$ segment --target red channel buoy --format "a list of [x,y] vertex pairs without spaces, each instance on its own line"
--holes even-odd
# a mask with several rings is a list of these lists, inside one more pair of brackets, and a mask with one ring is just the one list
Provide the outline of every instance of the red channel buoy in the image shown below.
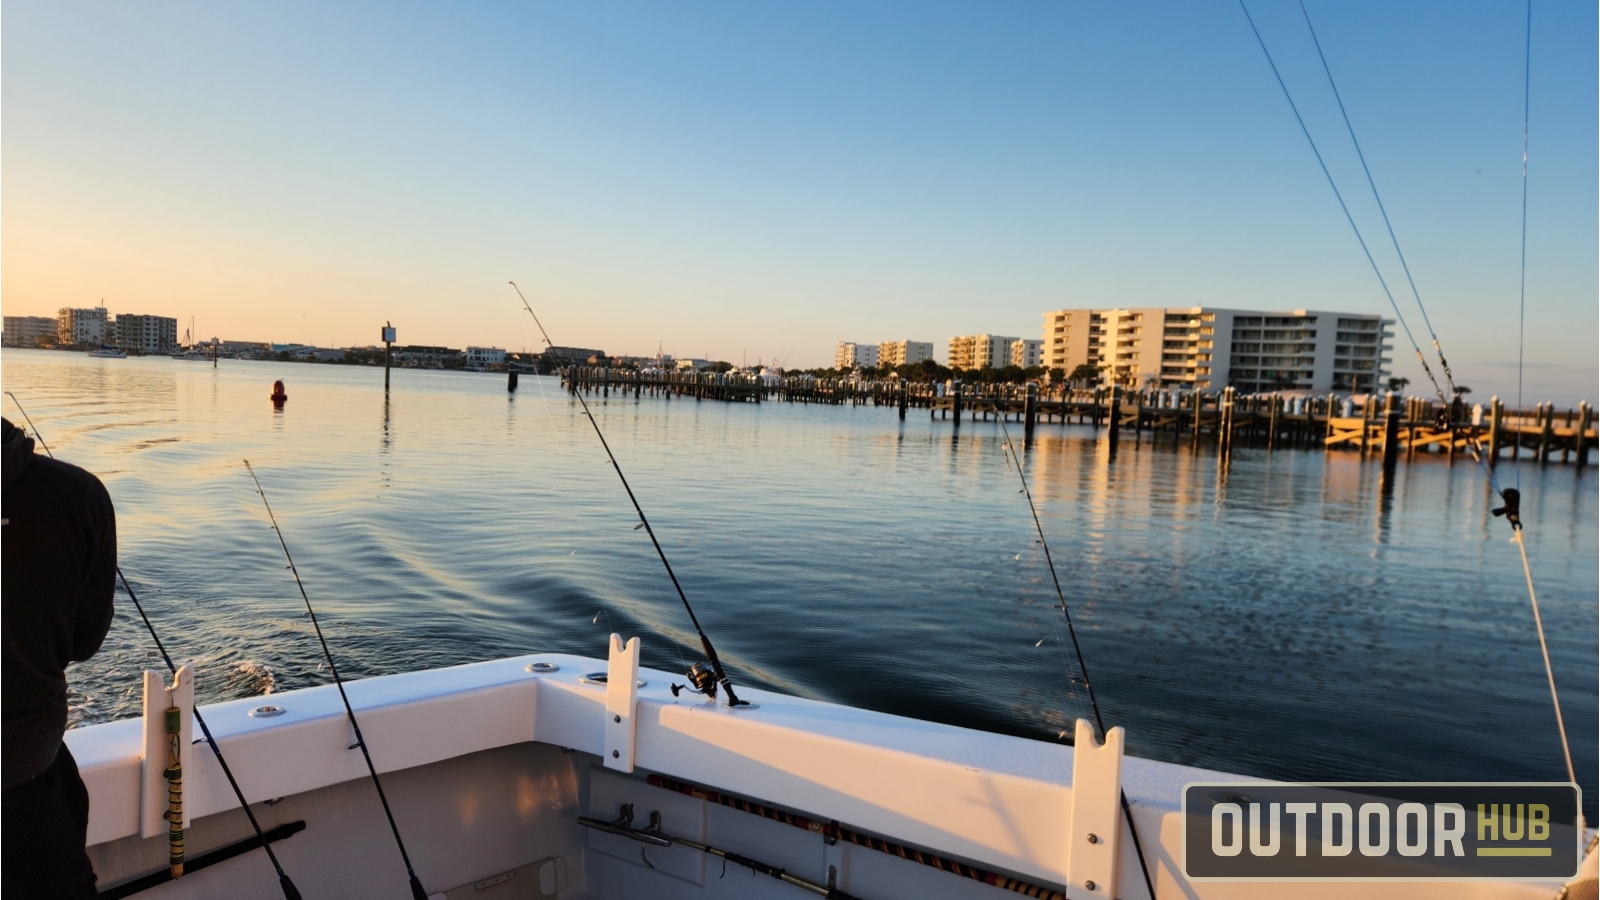
[[282,380],[278,380],[274,382],[272,394],[270,396],[271,401],[278,405],[288,400],[284,384]]

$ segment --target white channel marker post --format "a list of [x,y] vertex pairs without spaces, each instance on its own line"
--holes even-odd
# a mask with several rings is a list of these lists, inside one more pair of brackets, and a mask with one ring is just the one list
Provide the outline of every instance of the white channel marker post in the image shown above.
[[[185,786],[191,783],[194,771],[191,766],[194,699],[194,671],[192,665],[184,664],[176,672],[172,686],[167,686],[162,673],[144,670],[143,723],[143,760],[141,772],[141,835],[146,838],[168,834],[168,784],[165,777],[169,756],[169,738],[165,730],[165,710],[175,706],[180,708],[179,757],[185,776]],[[183,828],[190,826],[192,804],[185,802],[183,806]]]
[[1093,725],[1080,717],[1076,723],[1066,870],[1066,896],[1071,900],[1110,900],[1115,897],[1120,841],[1124,823],[1121,807],[1120,771],[1123,757],[1124,731],[1120,726],[1109,729],[1103,744],[1096,740]]
[[606,767],[630,773],[634,770],[635,734],[639,666],[641,645],[638,637],[629,639],[625,646],[621,637],[614,633],[610,636],[610,645],[607,678],[603,762]]

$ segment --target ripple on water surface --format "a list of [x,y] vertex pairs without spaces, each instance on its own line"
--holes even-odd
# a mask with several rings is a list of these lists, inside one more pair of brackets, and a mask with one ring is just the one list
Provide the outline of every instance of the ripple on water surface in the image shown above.
[[[225,361],[217,368],[164,359],[93,360],[73,354],[7,350],[3,373],[57,453],[102,475],[118,507],[122,563],[176,657],[200,663],[202,698],[250,696],[327,681],[303,607],[241,460],[249,458],[262,478],[343,671],[354,677],[440,666],[539,650],[601,655],[607,630],[644,634],[646,664],[675,670],[697,657],[693,632],[586,423],[552,380],[528,377],[510,398],[500,376],[397,370],[387,404],[376,369]],[[1381,497],[1376,468],[1347,453],[1239,450],[1225,479],[1208,451],[1126,441],[1113,461],[1088,429],[1044,424],[1025,459],[1101,704],[1139,755],[1253,775],[1306,780],[1557,780],[1565,774],[1519,564],[1477,469],[1426,458],[1404,465],[1391,498]],[[1053,741],[1088,711],[1038,544],[994,423],[967,422],[959,434],[914,412],[902,424],[891,410],[610,397],[594,407],[697,610],[739,680],[810,697]],[[1525,520],[1557,677],[1591,818],[1596,794],[1596,483],[1593,469],[1524,466]],[[136,715],[138,671],[159,661],[124,600],[103,651],[72,671],[74,723]],[[264,397],[274,378],[288,382],[292,400],[276,413]]]

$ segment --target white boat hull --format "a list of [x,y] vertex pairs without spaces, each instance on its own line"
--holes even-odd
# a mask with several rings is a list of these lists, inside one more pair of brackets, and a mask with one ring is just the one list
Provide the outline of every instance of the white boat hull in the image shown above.
[[[670,673],[640,669],[631,774],[602,767],[607,747],[607,687],[580,681],[580,674],[606,669],[606,661],[550,653],[351,682],[346,685],[418,875],[431,895],[480,900],[539,896],[536,863],[560,858],[565,886],[556,896],[605,898],[804,897],[801,889],[728,865],[682,846],[658,849],[577,826],[578,815],[615,819],[619,803],[633,803],[641,827],[651,810],[661,812],[664,831],[746,854],[824,883],[832,870],[840,889],[867,900],[1016,897],[1012,892],[667,790],[643,781],[651,771],[803,813],[1061,891],[1067,873],[1074,748],[925,722],[744,688],[758,709],[733,710],[669,693]],[[306,830],[272,845],[306,898],[406,897],[405,872],[333,686],[211,705],[201,709],[264,829],[304,820]],[[1185,782],[1253,780],[1128,756],[1121,774],[1161,898],[1310,897],[1551,898],[1558,885],[1502,883],[1187,883],[1181,875],[1179,795]],[[141,837],[142,721],[128,720],[75,729],[66,736],[92,797],[88,847],[105,889],[166,867],[166,837]],[[185,774],[190,858],[251,835],[211,751],[197,743]],[[137,896],[272,898],[282,896],[264,854],[257,849]],[[1117,873],[1118,897],[1146,897],[1137,859],[1125,833]],[[252,718],[248,712],[268,702],[286,709],[280,717]],[[537,675],[526,670],[533,661],[555,663],[559,671]],[[513,870],[521,875],[481,889],[475,884]]]

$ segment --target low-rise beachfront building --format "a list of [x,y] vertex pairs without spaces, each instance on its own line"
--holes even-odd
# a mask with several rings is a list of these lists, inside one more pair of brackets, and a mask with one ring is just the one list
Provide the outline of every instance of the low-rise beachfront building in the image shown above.
[[393,360],[395,365],[402,367],[436,369],[451,367],[459,367],[462,351],[442,346],[420,345],[407,345],[393,349]]
[[148,354],[164,354],[173,352],[178,346],[176,318],[150,315],[122,313],[116,315],[113,329],[117,346],[126,351]]
[[1011,346],[1019,337],[984,334],[951,337],[949,341],[948,367],[955,369],[1001,368],[1011,364]]
[[1282,390],[1365,393],[1381,388],[1389,372],[1393,320],[1373,314],[1313,310],[1263,311],[1190,307],[1184,308],[1065,309],[1044,313],[1044,365],[1070,373],[1085,363],[1101,370],[1102,380],[1134,388],[1219,390],[1227,385],[1248,393]]
[[[264,358],[272,354],[272,346],[269,342],[252,341],[222,340],[218,346],[218,355],[227,358],[256,359]],[[352,350],[368,349],[381,351],[382,347],[371,347],[367,348],[348,348]]]
[[108,324],[108,316],[106,308],[102,306],[91,308],[60,308],[57,315],[57,340],[59,344],[71,346],[87,344],[97,345],[106,343],[112,337]]
[[464,360],[466,366],[471,367],[483,368],[503,366],[506,361],[506,351],[502,348],[468,346],[465,351]]
[[1024,339],[1019,339],[1012,342],[1009,348],[1009,364],[1026,369],[1041,366],[1043,344],[1042,340]]
[[933,358],[934,346],[932,342],[922,342],[907,340],[880,342],[877,346],[877,365],[884,366],[914,365]]
[[872,367],[879,366],[880,352],[880,345],[845,341],[840,341],[836,349],[835,368],[839,369]]
[[542,355],[542,359],[545,364],[554,369],[572,365],[586,365],[588,358],[607,355],[601,350],[583,348],[550,346]]
[[47,338],[53,339],[57,333],[58,323],[56,318],[40,316],[3,316],[3,346],[29,348],[37,346]]

